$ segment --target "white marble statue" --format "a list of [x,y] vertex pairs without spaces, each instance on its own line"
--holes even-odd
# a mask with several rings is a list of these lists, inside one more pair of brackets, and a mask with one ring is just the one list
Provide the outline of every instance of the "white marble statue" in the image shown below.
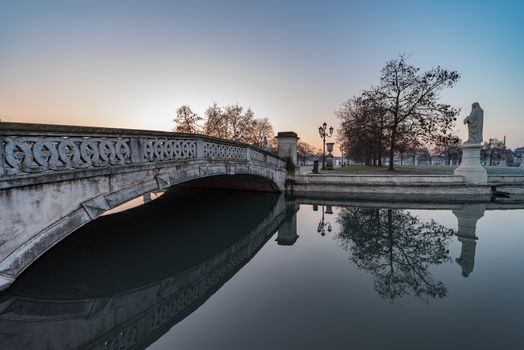
[[464,143],[469,144],[478,144],[482,143],[483,119],[483,111],[478,102],[472,103],[472,110],[469,116],[464,119],[464,124],[468,124],[468,140]]

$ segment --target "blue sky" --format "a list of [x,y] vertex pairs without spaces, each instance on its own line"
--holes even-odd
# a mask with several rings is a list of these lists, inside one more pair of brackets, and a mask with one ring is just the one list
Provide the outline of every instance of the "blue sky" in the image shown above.
[[[320,145],[316,129],[324,120],[336,127],[338,123],[333,113],[344,100],[378,82],[379,71],[386,61],[403,53],[409,54],[411,63],[426,69],[436,66],[458,70],[462,76],[456,87],[442,93],[442,101],[463,109],[461,116],[469,114],[471,103],[478,100],[485,111],[485,138],[507,136],[509,146],[524,146],[524,114],[519,102],[524,96],[524,2],[514,1],[167,1],[4,1],[0,1],[0,116],[9,121],[72,124],[169,130],[177,107],[186,103],[201,114],[211,103],[250,105],[258,116],[269,118],[277,131],[295,130],[305,141]],[[467,128],[457,123],[457,133],[465,138]]]

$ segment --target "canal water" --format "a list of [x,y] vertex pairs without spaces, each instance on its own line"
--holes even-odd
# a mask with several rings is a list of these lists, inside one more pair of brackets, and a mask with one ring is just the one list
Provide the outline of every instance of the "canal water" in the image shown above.
[[138,207],[126,209],[142,202],[138,199],[119,212],[104,216],[75,232],[35,262],[0,298],[0,349],[400,349],[524,349],[524,210],[518,205],[507,207],[495,204],[439,204],[340,202],[287,198],[277,194],[184,189],[174,189]]

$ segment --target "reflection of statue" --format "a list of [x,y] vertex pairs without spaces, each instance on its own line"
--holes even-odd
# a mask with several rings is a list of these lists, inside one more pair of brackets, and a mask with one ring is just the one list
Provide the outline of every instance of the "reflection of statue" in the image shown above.
[[483,217],[485,209],[485,204],[480,203],[478,204],[469,204],[465,205],[460,209],[453,210],[453,212],[457,218],[458,222],[458,230],[456,234],[457,238],[462,244],[461,253],[460,257],[455,260],[462,267],[462,276],[467,278],[472,271],[473,273],[475,254],[476,242],[477,238],[476,233],[476,226],[479,219]]
[[472,103],[472,110],[469,116],[464,119],[464,124],[468,124],[468,139],[465,143],[469,144],[470,143],[480,144],[482,142],[483,120],[483,111],[478,102]]
[[462,276],[467,278],[472,271],[473,271],[474,267],[475,250],[476,246],[476,240],[473,238],[462,237],[458,237],[458,240],[462,243],[461,254],[459,258],[456,258],[456,262],[461,266],[462,270]]

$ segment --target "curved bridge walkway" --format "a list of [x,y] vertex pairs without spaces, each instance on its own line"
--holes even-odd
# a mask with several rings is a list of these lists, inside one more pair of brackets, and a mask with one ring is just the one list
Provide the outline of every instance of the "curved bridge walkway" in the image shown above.
[[188,182],[195,186],[220,187],[264,191],[283,191],[286,175],[284,159],[270,152],[244,144],[200,135],[152,131],[30,124],[0,123],[0,232],[0,290],[6,288],[37,258],[76,229],[101,215],[105,212],[141,195],[154,191],[166,189],[173,185]]

